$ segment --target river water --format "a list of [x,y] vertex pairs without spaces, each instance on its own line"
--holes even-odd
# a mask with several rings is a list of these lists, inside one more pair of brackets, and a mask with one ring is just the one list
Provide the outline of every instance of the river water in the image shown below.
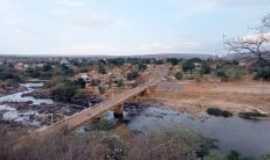
[[36,126],[36,127],[41,126],[39,122],[35,120],[39,115],[39,113],[35,111],[20,111],[18,110],[14,107],[8,105],[8,103],[24,103],[26,102],[31,103],[34,105],[48,104],[52,104],[54,102],[50,99],[40,99],[29,96],[22,96],[25,94],[30,93],[37,89],[42,87],[44,83],[28,83],[24,84],[20,84],[26,88],[26,90],[21,92],[17,92],[17,93],[0,97],[0,104],[1,102],[0,109],[0,120],[7,121],[11,121],[21,123],[25,125]]
[[24,97],[21,95],[27,94],[32,92],[36,89],[40,88],[45,84],[41,83],[28,83],[24,84],[20,84],[27,89],[25,90],[27,91],[18,92],[14,94],[9,95],[0,97],[0,103],[9,102],[30,102],[35,105],[39,105],[43,103],[48,104],[52,104],[53,102],[52,100],[48,99],[39,99],[29,96]]
[[[172,111],[168,109],[161,108],[161,106],[154,107],[148,107],[144,109],[139,108],[139,110],[136,115],[136,107],[126,110],[123,122],[131,132],[143,134],[148,134],[154,131],[163,131],[169,128],[188,128],[201,135],[204,137],[212,139],[217,140],[217,145],[222,152],[227,153],[233,150],[237,151],[245,156],[258,157],[262,155],[270,153],[270,120],[261,120],[257,121],[247,120],[237,117],[226,118],[222,117],[218,117],[210,116],[206,114],[202,114],[199,118],[195,118],[191,115],[186,113],[180,113]],[[103,118],[109,121],[113,125],[118,124],[114,118],[112,112],[107,112]]]

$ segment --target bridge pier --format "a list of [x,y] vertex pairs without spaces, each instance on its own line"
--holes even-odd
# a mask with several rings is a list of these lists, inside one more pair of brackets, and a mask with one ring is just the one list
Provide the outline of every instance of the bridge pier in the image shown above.
[[146,90],[142,92],[139,96],[144,97],[146,96],[150,96],[151,92],[151,90],[152,89],[148,88]]
[[124,109],[124,104],[122,104],[120,105],[116,107],[115,106],[114,113],[114,117],[118,119],[123,119],[124,115],[123,113]]

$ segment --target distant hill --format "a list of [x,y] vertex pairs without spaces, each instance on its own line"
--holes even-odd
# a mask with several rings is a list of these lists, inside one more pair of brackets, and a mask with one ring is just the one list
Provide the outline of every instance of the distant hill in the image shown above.
[[159,59],[172,58],[181,58],[186,59],[195,58],[199,58],[203,59],[212,58],[216,56],[209,54],[203,54],[185,53],[160,53],[156,54],[134,55],[115,56],[111,55],[83,55],[65,56],[63,55],[59,56],[56,54],[55,56],[39,55],[8,55],[0,54],[1,59],[2,58],[6,57],[26,58],[90,58],[94,59],[107,58],[113,58],[124,57],[143,58],[155,58]]
[[201,54],[185,53],[174,53],[172,54],[168,53],[164,53],[162,54],[153,54],[145,55],[131,56],[129,57],[145,58],[157,58],[161,59],[170,58],[180,58],[178,59],[182,58],[184,59],[197,58],[206,59],[214,57],[214,55],[206,54]]

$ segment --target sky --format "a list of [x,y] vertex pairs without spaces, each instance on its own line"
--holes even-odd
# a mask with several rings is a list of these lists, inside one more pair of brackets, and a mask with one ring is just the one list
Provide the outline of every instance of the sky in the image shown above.
[[251,29],[259,24],[262,17],[270,12],[270,0],[0,0],[0,54],[33,55],[124,55],[145,54],[168,53],[199,53],[216,54],[225,52],[223,44],[223,35],[231,37],[248,35]]

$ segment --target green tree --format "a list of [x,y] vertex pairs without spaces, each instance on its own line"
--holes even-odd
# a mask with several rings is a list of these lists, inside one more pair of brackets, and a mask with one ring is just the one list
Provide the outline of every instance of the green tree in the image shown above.
[[185,72],[192,72],[195,68],[194,62],[190,60],[185,61],[182,65],[184,73]]
[[174,66],[178,64],[180,63],[178,62],[182,61],[176,58],[169,58],[168,57],[167,62],[173,65]]
[[175,78],[178,80],[182,80],[183,78],[183,73],[182,72],[178,72],[175,74]]

